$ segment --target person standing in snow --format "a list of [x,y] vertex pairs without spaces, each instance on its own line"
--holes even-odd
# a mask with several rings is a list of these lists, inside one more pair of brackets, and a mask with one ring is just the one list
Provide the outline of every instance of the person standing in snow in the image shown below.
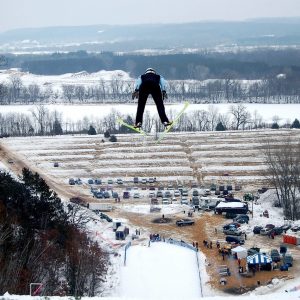
[[160,119],[164,126],[166,127],[172,124],[166,115],[163,100],[167,99],[167,95],[166,90],[167,84],[163,77],[157,74],[153,68],[148,68],[144,74],[139,77],[136,81],[135,86],[135,90],[132,94],[132,99],[138,98],[138,104],[135,124],[134,127],[137,128],[141,128],[143,120],[143,116],[146,103],[148,96],[151,95],[156,105]]

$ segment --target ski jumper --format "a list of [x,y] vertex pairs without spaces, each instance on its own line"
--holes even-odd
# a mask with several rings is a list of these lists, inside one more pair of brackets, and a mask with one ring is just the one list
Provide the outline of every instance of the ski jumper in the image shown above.
[[164,80],[160,75],[150,72],[144,74],[140,76],[136,82],[135,89],[137,91],[139,91],[138,104],[136,118],[136,124],[142,123],[144,111],[147,99],[150,94],[153,98],[155,103],[158,111],[158,113],[162,123],[169,122],[165,112],[165,108],[163,102],[162,91],[164,91],[166,84]]

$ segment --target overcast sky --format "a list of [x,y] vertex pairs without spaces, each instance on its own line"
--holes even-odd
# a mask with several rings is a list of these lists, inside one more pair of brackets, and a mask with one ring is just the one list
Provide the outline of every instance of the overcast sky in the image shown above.
[[74,26],[79,25],[110,24],[164,23],[187,22],[209,20],[243,20],[248,18],[271,17],[287,17],[300,16],[300,0],[145,0],[33,0],[0,0],[0,31],[18,28],[38,27],[68,25]]

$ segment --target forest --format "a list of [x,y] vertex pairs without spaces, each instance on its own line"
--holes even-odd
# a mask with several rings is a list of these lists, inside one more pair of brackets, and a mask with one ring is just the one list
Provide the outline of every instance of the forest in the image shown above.
[[64,204],[54,191],[49,188],[44,180],[37,173],[33,173],[27,169],[23,169],[21,181],[4,172],[0,172],[0,294],[29,294],[30,283],[37,282],[43,283],[41,295],[73,296],[77,297],[84,296],[94,296],[101,288],[102,282],[106,275],[108,257],[106,252],[86,234],[84,229],[90,218],[81,207],[73,203]]

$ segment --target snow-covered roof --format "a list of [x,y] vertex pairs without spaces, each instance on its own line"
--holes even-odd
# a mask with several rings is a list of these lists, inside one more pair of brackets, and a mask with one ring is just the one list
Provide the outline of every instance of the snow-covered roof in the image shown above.
[[238,202],[221,202],[215,207],[218,208],[242,208],[244,207],[244,203]]

